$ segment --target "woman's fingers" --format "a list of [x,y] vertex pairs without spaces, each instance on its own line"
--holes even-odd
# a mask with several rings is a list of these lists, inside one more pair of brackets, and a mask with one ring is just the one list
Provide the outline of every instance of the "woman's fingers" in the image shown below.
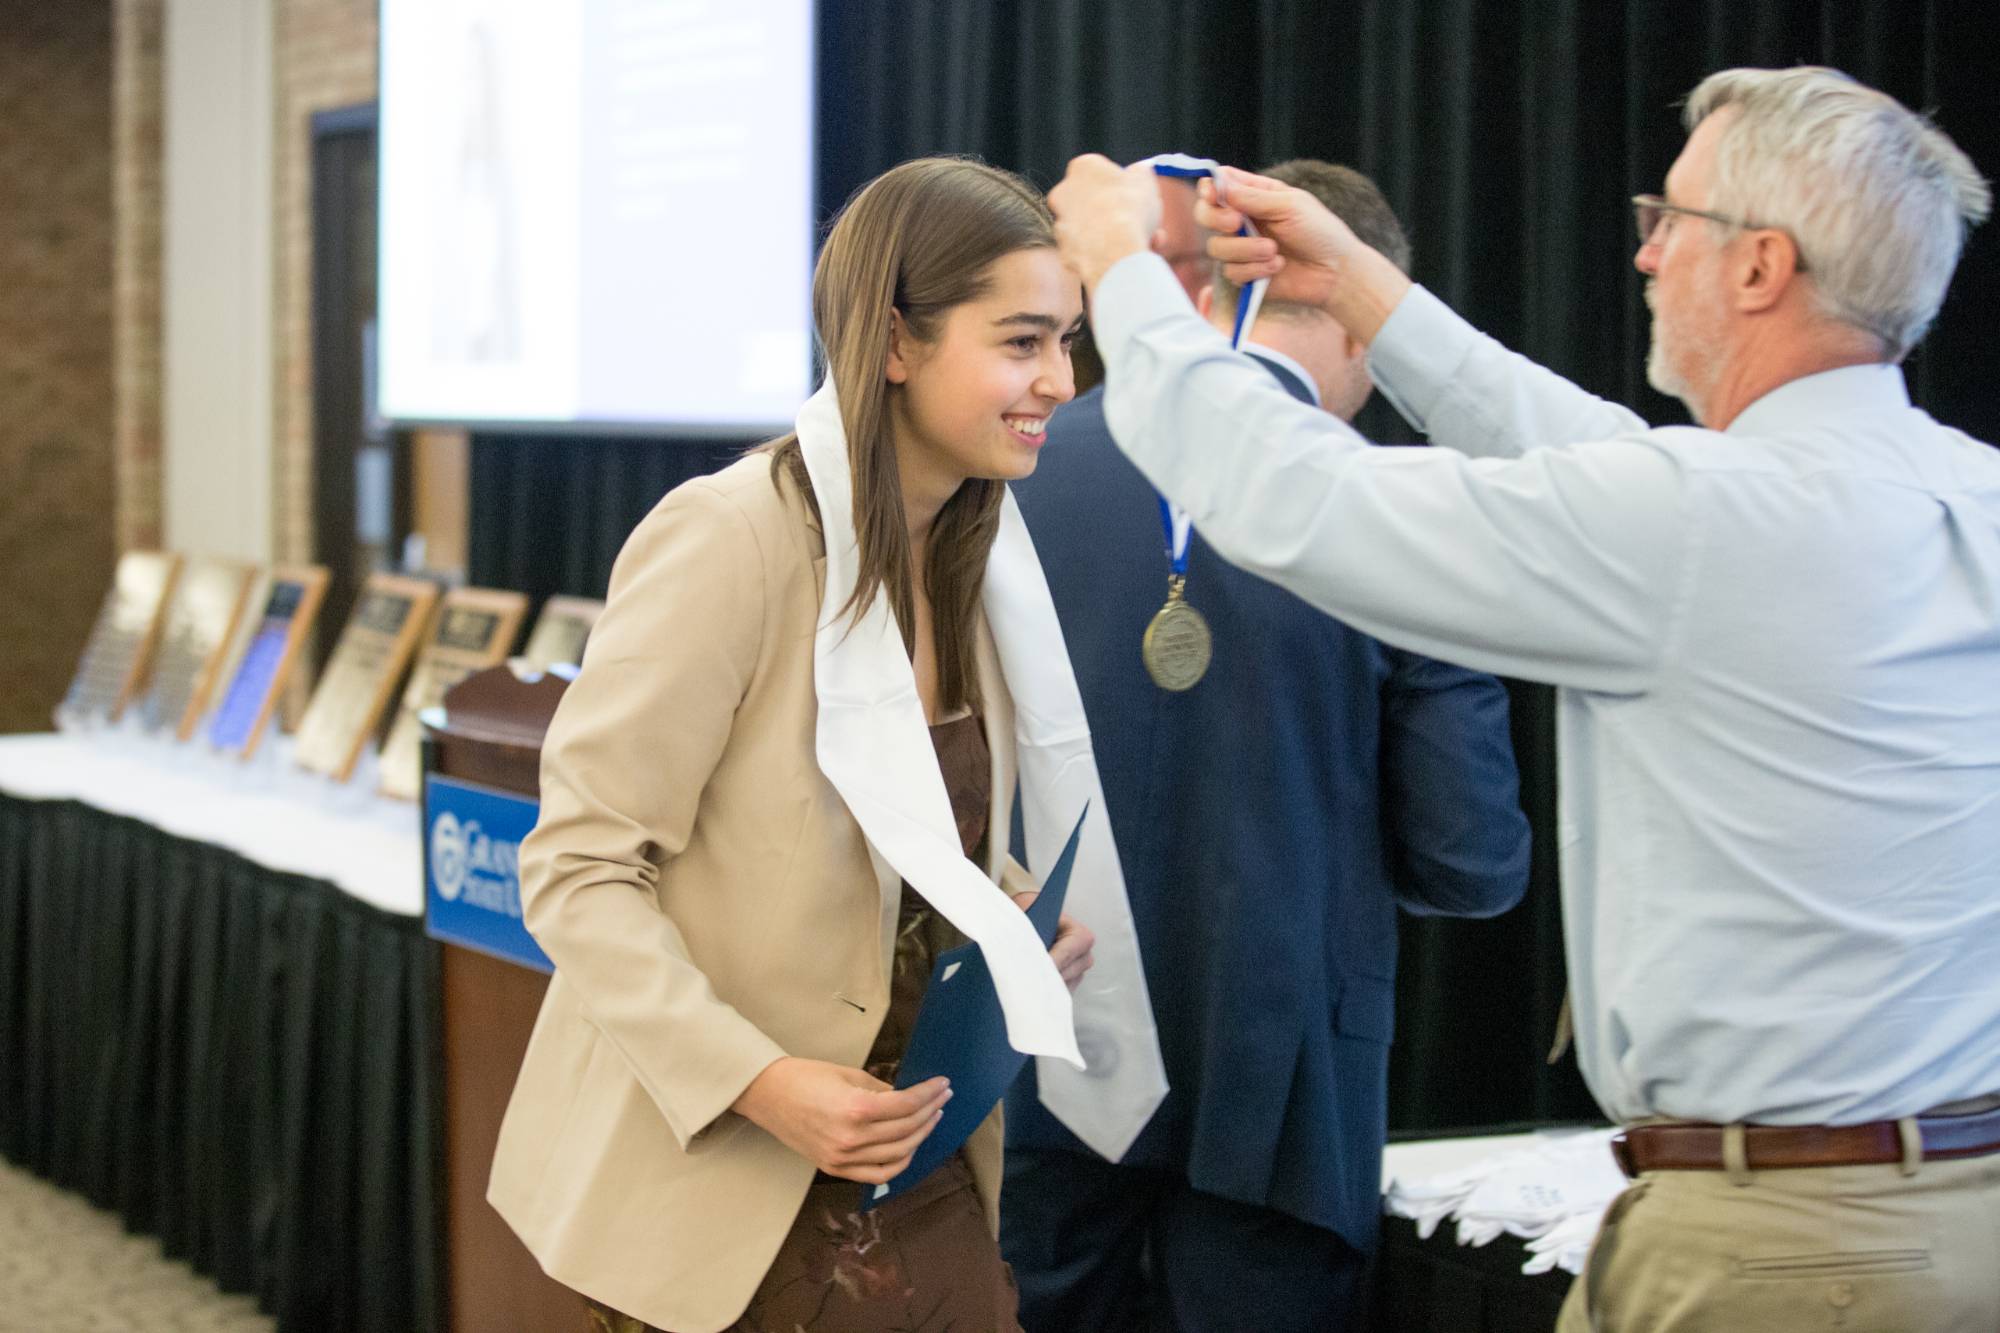
[[820,1169],[833,1176],[867,1185],[880,1185],[893,1180],[907,1170],[913,1157],[906,1157],[896,1162],[882,1166],[857,1166],[843,1167],[835,1165],[821,1165]]
[[1073,989],[1092,964],[1095,939],[1094,932],[1077,920],[1065,915],[1060,918],[1057,936],[1050,950],[1051,959],[1066,985]]
[[906,1165],[918,1148],[942,1120],[942,1109],[926,1115],[920,1123],[893,1141],[869,1145],[842,1156],[842,1165],[851,1168],[876,1168],[895,1167],[899,1170]]
[[[879,1094],[884,1103],[876,1108],[877,1114],[870,1114],[857,1125],[852,1144],[857,1148],[877,1149],[883,1145],[897,1142],[917,1132],[926,1133],[953,1093],[948,1086],[941,1086],[912,1109],[890,1113],[889,1097],[901,1098],[901,1094]],[[941,1078],[917,1086],[921,1088],[944,1084]],[[899,1100],[893,1105],[900,1107],[907,1104]]]

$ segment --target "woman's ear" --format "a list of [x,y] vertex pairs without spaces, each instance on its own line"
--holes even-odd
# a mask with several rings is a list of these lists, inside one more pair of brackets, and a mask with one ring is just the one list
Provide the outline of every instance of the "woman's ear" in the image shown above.
[[907,381],[910,373],[912,342],[909,330],[898,310],[891,306],[889,314],[889,336],[885,375],[889,383],[901,385]]

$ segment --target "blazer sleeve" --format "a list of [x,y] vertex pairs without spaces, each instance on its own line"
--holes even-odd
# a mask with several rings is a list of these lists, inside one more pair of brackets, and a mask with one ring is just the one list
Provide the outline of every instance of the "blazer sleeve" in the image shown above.
[[1519,802],[1517,769],[1510,737],[1508,695],[1495,678],[1400,650],[1388,649],[1391,669],[1384,687],[1383,732],[1384,809],[1396,856],[1396,896],[1404,909],[1420,915],[1492,916],[1513,907],[1525,892],[1530,864],[1530,830]]
[[563,696],[541,755],[541,818],[520,852],[524,921],[600,1031],[627,1063],[684,1149],[729,1107],[760,1071],[787,1053],[715,993],[655,896],[660,867],[687,847],[702,792],[722,753],[761,652],[767,601],[763,560],[756,533],[741,510],[707,482],[697,481],[676,489],[640,524],[615,563],[606,609],[594,628],[580,675]]

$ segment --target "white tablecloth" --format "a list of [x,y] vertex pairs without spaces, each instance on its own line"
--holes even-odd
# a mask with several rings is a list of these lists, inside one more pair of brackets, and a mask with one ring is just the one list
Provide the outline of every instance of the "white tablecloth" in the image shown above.
[[1533,1143],[1537,1136],[1531,1132],[1513,1134],[1411,1141],[1388,1144],[1384,1149],[1382,1190],[1386,1195],[1397,1178],[1410,1181],[1454,1173],[1483,1162],[1499,1158]]
[[1626,1184],[1610,1153],[1611,1129],[1563,1129],[1513,1135],[1394,1144],[1385,1151],[1383,1188],[1387,1212],[1416,1221],[1419,1235],[1427,1238],[1443,1220],[1454,1220],[1459,1244],[1484,1245],[1504,1234],[1524,1239],[1529,1254],[1522,1271],[1535,1275],[1559,1268],[1580,1275],[1605,1209]]
[[292,766],[284,739],[267,743],[259,757],[248,763],[216,756],[204,743],[182,744],[121,730],[0,737],[0,791],[24,799],[73,799],[105,811],[142,820],[176,836],[223,846],[266,868],[326,879],[357,899],[394,914],[421,914],[423,885],[418,806],[374,795],[373,771],[365,765],[348,784],[337,784]]

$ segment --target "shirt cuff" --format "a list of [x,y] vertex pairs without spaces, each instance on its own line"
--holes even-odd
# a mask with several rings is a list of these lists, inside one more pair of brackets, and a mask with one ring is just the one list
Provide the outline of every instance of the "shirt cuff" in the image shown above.
[[1461,367],[1481,335],[1423,286],[1413,284],[1380,328],[1369,348],[1369,371],[1377,387],[1415,428],[1426,432],[1433,410],[1453,385]]
[[1150,323],[1161,318],[1182,315],[1199,318],[1165,259],[1150,251],[1140,251],[1120,260],[1100,280],[1091,308],[1092,331],[1101,359],[1109,370],[1119,348]]

